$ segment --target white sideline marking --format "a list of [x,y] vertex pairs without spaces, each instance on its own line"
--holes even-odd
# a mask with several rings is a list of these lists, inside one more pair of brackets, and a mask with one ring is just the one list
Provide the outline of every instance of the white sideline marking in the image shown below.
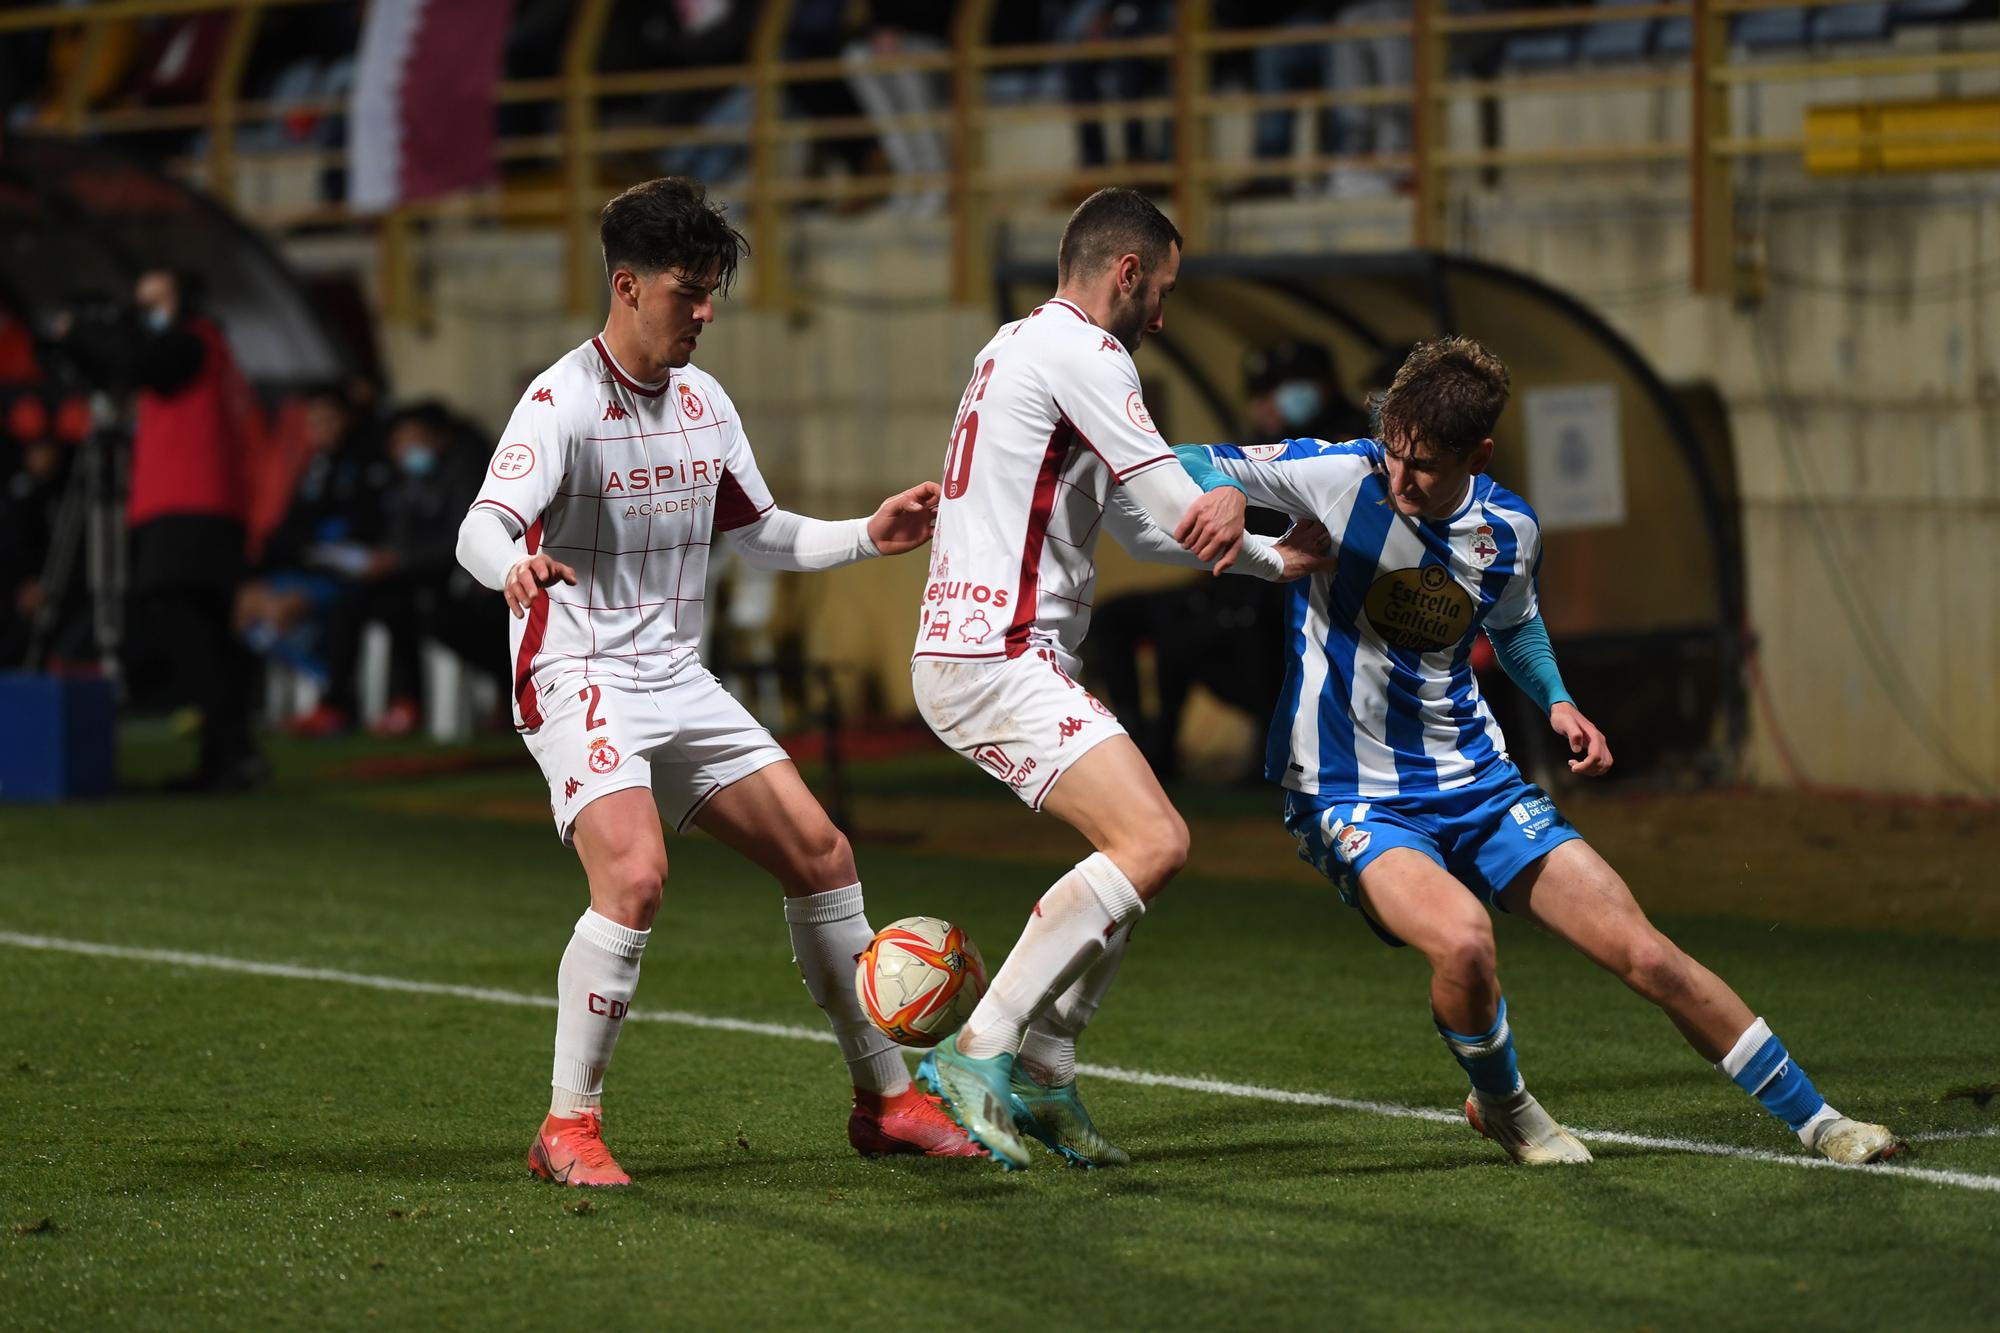
[[[326,982],[400,993],[434,995],[527,1008],[554,1009],[557,1001],[551,996],[171,950],[115,945],[0,931],[0,944],[34,950],[148,962],[285,979]],[[2000,1194],[2000,1176],[1886,1163],[1858,1166],[1838,1164],[1821,1157],[1770,1151],[1707,1141],[1571,1128],[1583,1141],[1807,1168],[1862,1172],[1874,1176],[1892,1176]],[[1109,1081],[1279,1103],[1329,1108],[1387,1117],[1457,1125],[1462,1115],[1438,1109],[1081,1063],[1080,1072]],[[732,1019],[671,1010],[633,1010],[628,1018],[704,1029],[833,1044],[833,1034],[823,1029]],[[1917,1141],[1940,1141],[2000,1135],[2000,1126],[1958,1131],[1936,1131],[1910,1136]]]

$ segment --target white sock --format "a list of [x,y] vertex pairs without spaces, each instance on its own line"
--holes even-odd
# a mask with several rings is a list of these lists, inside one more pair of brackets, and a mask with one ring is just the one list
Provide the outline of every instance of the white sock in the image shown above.
[[1028,1026],[1019,1054],[1029,1074],[1046,1087],[1062,1087],[1076,1078],[1076,1042],[1096,1013],[1121,964],[1132,929],[1130,921],[1119,927],[1105,943],[1101,956],[1058,997],[1051,1006]]
[[1062,877],[1042,896],[1021,936],[958,1038],[958,1051],[975,1059],[1019,1050],[1026,1027],[1101,956],[1113,931],[1143,914],[1144,905],[1125,874],[1105,855],[1095,852]]
[[885,1096],[897,1096],[911,1085],[908,1069],[895,1042],[874,1025],[862,1008],[855,987],[855,969],[859,955],[868,947],[874,933],[865,916],[862,886],[857,884],[800,897],[786,897],[784,905],[795,961],[814,1001],[825,1013],[857,1089]]
[[589,909],[577,921],[574,934],[563,956],[558,978],[559,1007],[552,1081],[551,1114],[573,1116],[600,1107],[604,1075],[637,984],[640,961],[651,931],[627,928]]

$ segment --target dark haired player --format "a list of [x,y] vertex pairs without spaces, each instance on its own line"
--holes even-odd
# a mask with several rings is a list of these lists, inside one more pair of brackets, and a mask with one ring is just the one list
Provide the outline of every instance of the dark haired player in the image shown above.
[[561,961],[551,1106],[529,1156],[535,1174],[569,1186],[630,1183],[602,1141],[602,1081],[633,994],[667,871],[661,811],[678,831],[694,824],[770,872],[782,884],[794,955],[814,1001],[826,1012],[856,1086],[848,1137],[858,1152],[966,1156],[976,1151],[935,1101],[912,1087],[899,1050],[867,1020],[853,989],[854,959],[872,938],[852,853],[774,740],[699,662],[705,571],[713,535],[727,532],[752,565],[810,571],[919,548],[930,538],[938,486],[928,482],[888,498],[872,517],[828,522],[778,510],[759,472],[735,408],[716,380],[689,363],[737,266],[744,242],[695,181],[663,177],[625,190],[602,209],[601,236],[611,299],[605,329],[534,380],[519,402],[459,534],[459,561],[486,585],[504,592],[513,616],[515,721],[545,775],[558,834],[579,853],[591,898]]
[[1434,1024],[1473,1085],[1464,1107],[1471,1125],[1525,1165],[1591,1161],[1587,1148],[1545,1112],[1520,1079],[1486,903],[1534,920],[1661,1008],[1692,1046],[1825,1157],[1850,1165],[1889,1156],[1899,1145],[1889,1129],[1845,1118],[1827,1104],[1767,1025],[1721,979],[1684,953],[1648,920],[1623,881],[1512,762],[1468,663],[1476,636],[1485,631],[1505,668],[1572,748],[1574,773],[1599,776],[1613,761],[1605,740],[1565,691],[1537,605],[1538,520],[1526,503],[1485,476],[1510,381],[1505,366],[1478,342],[1454,336],[1413,350],[1379,404],[1379,440],[1295,440],[1255,446],[1183,446],[1176,452],[1202,485],[1233,479],[1259,504],[1320,520],[1335,541],[1333,568],[1296,585],[1288,624],[1293,657],[1270,733],[1266,775],[1287,789],[1284,820],[1305,858],[1391,943],[1415,946],[1431,963]]
[[1100,530],[1143,559],[1240,569],[1276,581],[1313,566],[1306,550],[1243,535],[1244,496],[1227,485],[1205,497],[1186,477],[1151,422],[1132,357],[1147,332],[1160,332],[1180,261],[1180,235],[1153,204],[1135,191],[1110,187],[1085,200],[1065,226],[1058,253],[1058,293],[1026,317],[1002,327],[977,355],[946,454],[937,535],[913,653],[913,693],[926,721],[945,743],[1007,785],[1032,809],[1049,811],[1085,835],[1096,849],[1042,894],[1018,941],[963,1029],[919,1067],[975,1140],[1010,1170],[1028,1166],[1031,1136],[1074,1163],[1111,1166],[1129,1159],[1095,1129],[1076,1091],[1075,1044],[1117,971],[1133,924],[1186,860],[1188,832],[1144,758],[1110,711],[1076,684],[1077,649],[1088,627]]

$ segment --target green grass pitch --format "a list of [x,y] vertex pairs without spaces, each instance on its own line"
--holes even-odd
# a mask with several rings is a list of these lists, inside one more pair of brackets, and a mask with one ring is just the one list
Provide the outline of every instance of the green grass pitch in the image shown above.
[[[1098,1120],[1136,1159],[1122,1172],[1065,1171],[1050,1157],[1017,1177],[968,1161],[861,1161],[846,1148],[844,1072],[829,1044],[652,1022],[628,1025],[608,1087],[609,1138],[637,1186],[587,1197],[529,1179],[524,1150],[544,1107],[553,1016],[546,1008],[0,943],[0,1095],[14,1143],[0,1171],[0,1327],[48,1327],[1404,1328],[1970,1328],[2000,1323],[2000,1109],[1940,1094],[2000,1078],[1990,834],[1949,813],[1903,815],[1878,838],[1792,829],[1793,807],[1752,798],[1752,827],[1683,836],[1728,801],[1595,801],[1580,819],[1684,945],[1740,987],[1842,1109],[1927,1137],[1912,1173],[1867,1173],[1600,1141],[1592,1168],[1523,1172],[1462,1125],[1101,1079],[1084,1083]],[[489,768],[365,776],[354,747],[287,752],[275,790],[210,804],[144,797],[52,810],[0,809],[0,931],[549,996],[583,883],[538,810],[539,781],[508,741]],[[1451,1112],[1464,1084],[1428,1025],[1420,960],[1387,949],[1296,866],[1265,794],[1192,787],[1176,794],[1193,825],[1198,858],[1144,926],[1084,1054],[1095,1064]],[[1501,920],[1502,968],[1529,1086],[1578,1127],[1798,1156],[1797,1142],[1682,1046],[1663,1018],[1520,921]],[[1072,837],[944,755],[879,765],[858,776],[859,855],[875,922],[922,911],[962,921],[997,965],[1033,897],[1076,852]],[[670,839],[671,879],[635,1006],[819,1028],[792,966],[776,887],[709,841]],[[1683,892],[1728,871],[1772,895]]]

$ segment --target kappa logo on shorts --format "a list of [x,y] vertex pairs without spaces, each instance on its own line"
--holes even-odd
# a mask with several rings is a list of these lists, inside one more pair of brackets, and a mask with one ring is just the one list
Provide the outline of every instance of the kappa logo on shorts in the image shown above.
[[592,771],[600,775],[609,773],[617,767],[620,759],[618,751],[610,743],[609,738],[599,736],[590,741],[588,763]]
[[577,779],[571,777],[566,780],[565,787],[565,803],[573,799],[582,786],[581,782]]
[[1058,746],[1062,745],[1069,738],[1075,735],[1088,724],[1087,720],[1074,717],[1066,717],[1059,725],[1059,735]]

